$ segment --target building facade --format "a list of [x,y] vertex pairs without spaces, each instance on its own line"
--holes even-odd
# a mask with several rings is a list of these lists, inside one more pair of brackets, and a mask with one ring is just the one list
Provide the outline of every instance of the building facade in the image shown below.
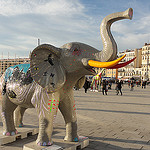
[[1,59],[0,62],[0,74],[3,74],[7,68],[9,68],[11,66],[18,65],[19,64],[30,63],[30,59],[28,58],[17,58],[15,59]]
[[121,61],[124,62],[128,61],[134,58],[135,56],[136,58],[133,62],[126,66],[118,69],[118,77],[121,78],[132,78],[130,77],[138,78],[142,80],[146,80],[150,79],[150,71],[149,73],[150,65],[150,61],[149,63],[150,55],[150,44],[145,43],[145,44],[142,48],[131,50],[126,50],[122,52],[119,52],[118,56],[120,57],[125,54],[126,54],[126,57]]
[[145,44],[142,48],[142,52],[141,56],[142,58],[141,68],[142,68],[141,72],[142,78],[149,78],[150,80],[150,71],[149,73],[150,65],[149,61],[150,57],[150,44],[145,43]]
[[[135,61],[133,61],[133,62],[126,66],[118,69],[118,77],[121,78],[121,77],[130,78],[132,75],[133,77],[135,73],[133,68],[134,68],[136,64],[135,65]],[[126,56],[122,61],[122,62],[126,62],[134,58],[135,56],[136,58],[135,54],[135,50],[126,50],[123,52],[121,52],[117,55],[120,57],[124,55],[125,53],[126,55]]]

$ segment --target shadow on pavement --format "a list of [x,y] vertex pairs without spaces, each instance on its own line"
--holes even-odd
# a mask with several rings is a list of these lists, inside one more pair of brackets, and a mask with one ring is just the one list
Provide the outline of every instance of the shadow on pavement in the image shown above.
[[[134,103],[128,103],[116,102],[102,101],[91,101],[85,100],[87,101],[83,100],[80,100],[80,102],[84,102],[89,103],[93,102],[96,103],[107,103],[118,104],[131,105],[139,105],[146,106],[150,106],[150,104]],[[85,104],[81,104],[79,105],[83,105]],[[76,105],[78,105],[77,103]]]
[[134,140],[125,139],[111,138],[98,137],[94,137],[90,136],[92,137],[89,136],[90,139],[98,140],[109,141],[119,142],[126,143],[140,144],[145,145],[150,145],[150,143],[146,141],[142,141]]
[[85,108],[79,108],[76,110],[81,110],[94,111],[108,112],[109,112],[113,113],[111,112],[116,113],[120,113],[133,114],[147,115],[150,115],[150,113],[145,113],[147,112],[143,113],[145,112],[136,112],[122,111],[109,110],[95,109],[91,109],[87,108],[89,109]]
[[[92,141],[92,138],[94,137],[88,137],[91,139],[90,142],[89,146],[88,146],[83,150],[87,150],[85,149],[90,150],[88,149],[93,150],[136,150],[138,149],[130,148],[125,148],[118,146],[103,142],[99,141]],[[98,139],[96,140],[100,140],[102,139]]]

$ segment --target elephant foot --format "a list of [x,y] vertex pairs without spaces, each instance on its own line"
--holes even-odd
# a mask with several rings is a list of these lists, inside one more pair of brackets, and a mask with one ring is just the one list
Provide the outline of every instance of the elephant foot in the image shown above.
[[5,131],[4,130],[3,135],[8,136],[12,136],[18,134],[18,131],[16,129],[15,131],[7,132],[9,131]]
[[22,122],[21,125],[20,123],[18,127],[23,127],[24,125]]
[[73,142],[78,142],[79,141],[79,137],[78,136],[74,138],[67,136],[65,136],[64,141]]
[[40,140],[41,141],[37,140],[36,139],[36,144],[39,146],[50,146],[54,143],[51,141],[52,142],[48,141],[48,142]]
[[21,122],[19,122],[14,124],[16,125],[14,126],[19,127],[23,127],[25,125]]

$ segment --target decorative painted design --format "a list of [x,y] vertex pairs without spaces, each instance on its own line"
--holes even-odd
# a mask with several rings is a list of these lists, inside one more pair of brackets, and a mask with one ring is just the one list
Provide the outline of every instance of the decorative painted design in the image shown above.
[[30,73],[30,64],[22,64],[18,65],[12,66],[7,69],[5,73],[5,82],[12,82],[17,81],[22,85],[28,84],[32,83],[33,80]]
[[3,96],[6,92],[6,81],[2,88],[2,94]]
[[54,109],[58,109],[59,101],[60,100],[51,99],[50,101],[49,99],[48,108],[50,112]]
[[44,71],[43,76],[47,76],[48,74],[49,73],[45,72]]
[[51,57],[52,57],[52,54],[49,54],[48,59],[47,59],[43,61],[48,61],[51,66],[55,65],[54,64],[53,61]]
[[76,142],[78,142],[79,141],[77,137],[73,140]]
[[55,74],[51,73],[50,76],[51,77],[53,78]]

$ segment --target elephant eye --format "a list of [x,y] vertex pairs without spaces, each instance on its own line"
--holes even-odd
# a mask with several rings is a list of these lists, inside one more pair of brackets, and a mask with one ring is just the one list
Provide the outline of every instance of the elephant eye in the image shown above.
[[72,51],[72,55],[80,56],[79,55],[81,54],[81,50],[77,48],[74,48],[73,53]]
[[72,51],[76,51],[75,52],[79,50],[76,48]]

